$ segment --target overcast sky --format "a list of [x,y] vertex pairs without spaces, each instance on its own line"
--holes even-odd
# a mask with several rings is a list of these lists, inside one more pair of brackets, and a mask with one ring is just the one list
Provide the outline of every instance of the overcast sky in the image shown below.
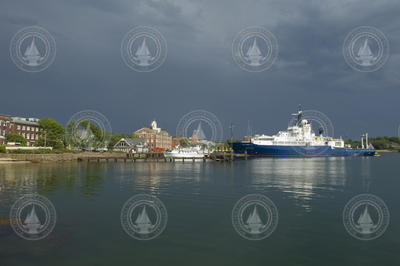
[[[327,114],[333,123],[336,136],[357,138],[362,132],[368,132],[372,135],[396,135],[400,120],[399,88],[400,2],[396,0],[391,1],[343,0],[328,1],[296,0],[291,1],[233,0],[142,0],[2,0],[0,11],[0,50],[1,96],[0,113],[28,117],[52,117],[64,125],[74,113],[86,109],[98,110],[108,118],[114,131],[130,133],[155,119],[174,136],[179,119],[186,113],[196,109],[203,109],[214,113],[222,122],[225,137],[229,137],[229,125],[231,121],[235,124],[234,135],[239,138],[246,132],[249,119],[255,132],[271,134],[286,128],[292,112],[296,111],[298,104],[302,104],[303,109],[315,109]],[[45,71],[37,73],[27,73],[17,68],[9,57],[10,40],[17,31],[24,27],[33,25],[44,27],[53,35],[57,44],[57,56],[54,63]],[[347,66],[342,54],[342,45],[346,36],[352,29],[363,25],[376,27],[385,34],[390,44],[390,58],[380,70],[370,73],[359,72]],[[136,72],[125,65],[120,53],[121,40],[130,29],[140,25],[156,27],[164,36],[168,45],[168,56],[163,65],[155,71],[147,73]],[[232,58],[232,42],[238,32],[249,26],[260,26],[266,28],[277,37],[279,48],[279,56],[272,68],[266,71],[254,73],[243,71]]]

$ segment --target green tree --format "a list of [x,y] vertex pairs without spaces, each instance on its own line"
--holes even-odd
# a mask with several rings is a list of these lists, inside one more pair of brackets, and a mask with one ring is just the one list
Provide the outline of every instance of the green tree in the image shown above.
[[99,142],[103,141],[105,136],[103,132],[99,127],[92,123],[86,120],[84,120],[79,122],[79,127],[82,127],[86,129],[88,127],[93,134],[96,141]]
[[189,138],[183,138],[179,140],[179,145],[182,147],[187,147],[191,146],[191,144],[189,140],[187,139]]
[[36,143],[36,145],[43,146],[45,145],[50,146],[56,149],[60,149],[64,148],[64,142],[65,130],[62,125],[58,123],[54,120],[50,118],[39,119],[39,123],[41,130],[41,135],[39,139]]
[[75,135],[77,131],[77,128],[75,120],[73,120],[69,122],[66,127],[65,137],[65,141],[68,148],[70,149],[74,147],[78,147],[79,145],[77,141],[74,137],[74,133]]
[[398,137],[390,137],[389,139],[390,141],[395,143],[400,144],[400,138]]
[[[380,150],[380,149],[399,150],[399,137],[391,137],[383,136],[385,137],[381,137],[369,138],[369,143],[373,145],[374,148]],[[350,144],[352,148],[357,148],[355,147],[361,148],[361,141],[354,141],[350,139],[345,141],[345,144]],[[365,146],[365,142],[364,140],[364,144]]]
[[6,142],[14,142],[19,143],[23,146],[26,146],[27,144],[27,142],[25,138],[18,134],[7,134],[6,137]]

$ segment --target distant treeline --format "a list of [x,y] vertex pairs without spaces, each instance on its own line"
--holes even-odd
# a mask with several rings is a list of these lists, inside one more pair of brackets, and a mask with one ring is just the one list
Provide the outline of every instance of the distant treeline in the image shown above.
[[[400,151],[400,138],[398,137],[392,136],[394,137],[383,136],[385,137],[381,137],[369,138],[369,142],[373,145],[375,149],[382,150],[395,150]],[[346,144],[350,144],[353,148],[361,147],[361,141],[355,141],[350,139],[345,141]]]

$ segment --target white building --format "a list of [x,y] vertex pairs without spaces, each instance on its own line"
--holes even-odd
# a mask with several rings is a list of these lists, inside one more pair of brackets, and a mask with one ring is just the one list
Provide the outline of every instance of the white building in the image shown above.
[[145,153],[149,151],[148,149],[148,145],[144,139],[136,138],[123,138],[120,140],[114,145],[113,150],[116,151],[130,152],[137,153]]

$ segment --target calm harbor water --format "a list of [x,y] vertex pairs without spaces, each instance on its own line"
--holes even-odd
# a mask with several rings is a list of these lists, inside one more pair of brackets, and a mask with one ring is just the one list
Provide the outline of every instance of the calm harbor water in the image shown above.
[[[154,163],[150,162],[122,163],[83,163],[0,165],[0,217],[7,218],[12,204],[20,197],[27,193],[37,192],[51,200],[57,211],[57,223],[52,233],[44,240],[30,241],[21,238],[4,222],[0,226],[0,265],[108,265],[312,265],[400,265],[400,181],[399,170],[400,154],[388,153],[376,158],[353,158],[259,159],[231,163],[199,162]],[[381,237],[370,241],[356,240],[346,231],[342,221],[343,208],[352,197],[362,193],[372,193],[384,200],[390,211],[390,225]],[[122,206],[131,197],[141,193],[154,195],[162,201],[168,210],[168,223],[164,232],[154,240],[140,241],[130,237],[121,227],[120,216]],[[279,223],[276,229],[267,239],[257,241],[243,239],[232,227],[231,212],[236,202],[246,194],[262,193],[274,202],[279,212]]]

